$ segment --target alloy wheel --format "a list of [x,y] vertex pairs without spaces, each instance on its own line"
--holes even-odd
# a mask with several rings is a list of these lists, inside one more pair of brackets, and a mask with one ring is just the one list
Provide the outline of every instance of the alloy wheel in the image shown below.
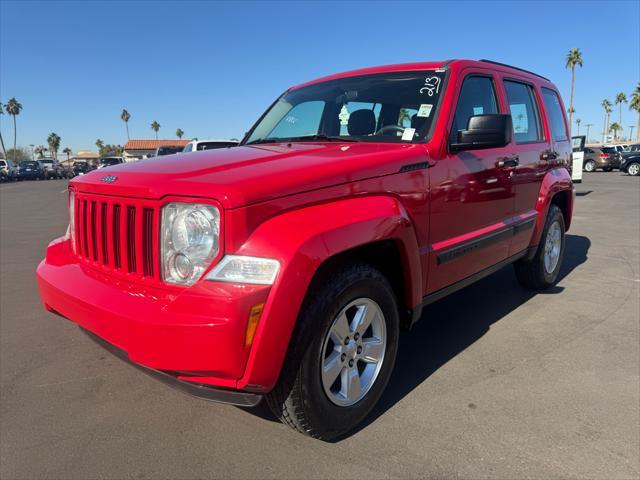
[[369,298],[358,298],[343,308],[334,320],[323,343],[322,354],[321,377],[324,391],[332,403],[343,407],[352,405],[364,398],[374,384],[382,366],[386,349],[387,335],[384,315],[378,304]]

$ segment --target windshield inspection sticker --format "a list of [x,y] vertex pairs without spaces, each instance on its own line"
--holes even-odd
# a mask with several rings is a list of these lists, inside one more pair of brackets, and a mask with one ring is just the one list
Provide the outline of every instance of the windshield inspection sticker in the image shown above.
[[435,76],[425,78],[425,84],[419,91],[420,94],[426,94],[431,97],[434,93],[438,94],[440,85],[440,77]]
[[405,128],[405,129],[402,136],[402,140],[405,141],[412,141],[415,133],[415,128]]
[[432,104],[421,104],[417,113],[418,118],[419,117],[429,117],[433,106]]

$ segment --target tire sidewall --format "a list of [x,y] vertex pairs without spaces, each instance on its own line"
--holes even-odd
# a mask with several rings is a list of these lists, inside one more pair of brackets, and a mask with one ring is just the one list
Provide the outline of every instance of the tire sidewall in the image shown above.
[[[324,437],[328,438],[342,434],[352,429],[362,421],[377,403],[387,384],[392,372],[398,348],[399,324],[397,304],[392,290],[382,275],[378,274],[381,278],[362,278],[346,286],[336,297],[335,301],[316,310],[317,314],[315,334],[311,338],[301,364],[299,374],[299,387],[303,389],[302,395],[305,400],[306,414],[313,425],[324,425]],[[347,304],[358,298],[369,298],[376,302],[383,312],[386,326],[387,342],[383,364],[373,385],[364,397],[354,405],[343,407],[334,404],[328,397],[323,388],[321,376],[321,367],[324,356],[323,347],[325,338],[336,317]]]
[[596,167],[594,162],[592,161],[588,161],[585,165],[585,166],[584,170],[588,172],[592,172],[596,170]]

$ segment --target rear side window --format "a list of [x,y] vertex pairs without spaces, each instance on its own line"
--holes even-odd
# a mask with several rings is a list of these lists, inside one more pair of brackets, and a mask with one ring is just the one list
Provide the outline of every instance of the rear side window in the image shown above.
[[542,88],[543,99],[550,124],[553,140],[558,141],[567,140],[567,132],[562,109],[560,101],[556,92],[546,88]]
[[498,113],[498,106],[493,81],[491,78],[483,76],[469,76],[464,81],[459,96],[451,131],[451,141],[456,141],[458,130],[466,130],[470,116]]
[[530,143],[541,141],[539,111],[533,88],[529,85],[518,82],[505,80],[504,84],[513,124],[514,134],[515,144]]

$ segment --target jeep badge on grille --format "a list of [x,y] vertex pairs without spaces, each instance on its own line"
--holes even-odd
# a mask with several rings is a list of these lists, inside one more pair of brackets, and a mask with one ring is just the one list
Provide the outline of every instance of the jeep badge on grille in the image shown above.
[[116,181],[117,179],[117,177],[112,175],[109,175],[102,177],[100,180],[107,183],[112,183]]

